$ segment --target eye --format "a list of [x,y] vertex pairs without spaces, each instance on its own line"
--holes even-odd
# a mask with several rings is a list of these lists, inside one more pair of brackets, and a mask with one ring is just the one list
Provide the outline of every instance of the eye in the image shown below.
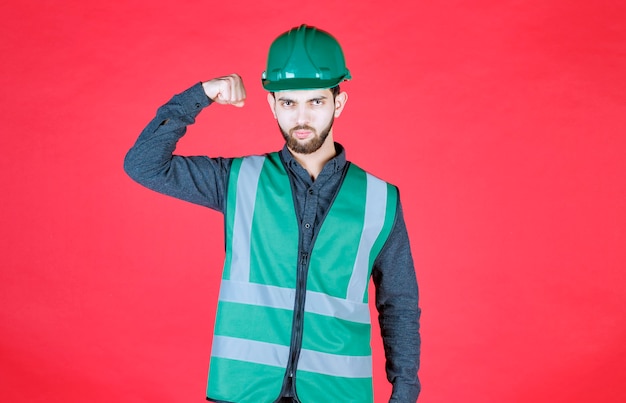
[[324,104],[324,103],[322,99],[313,99],[311,102],[312,105],[316,106],[320,106]]
[[290,100],[282,100],[281,102],[281,106],[286,108],[291,107],[294,105],[294,102]]

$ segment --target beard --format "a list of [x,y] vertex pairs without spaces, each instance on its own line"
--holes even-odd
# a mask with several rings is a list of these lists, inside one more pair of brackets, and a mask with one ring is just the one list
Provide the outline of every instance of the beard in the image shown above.
[[[331,131],[334,120],[334,115],[327,126],[318,134],[316,130],[312,127],[307,125],[300,125],[292,128],[287,132],[279,125],[280,130],[284,138],[289,149],[296,153],[303,154],[310,154],[320,149]],[[303,142],[299,141],[292,133],[298,130],[307,130],[313,132],[313,138],[310,139]]]

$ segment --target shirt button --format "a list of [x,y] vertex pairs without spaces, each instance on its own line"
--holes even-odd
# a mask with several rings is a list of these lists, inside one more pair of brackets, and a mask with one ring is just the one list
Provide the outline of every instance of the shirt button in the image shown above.
[[307,229],[311,227],[312,226],[308,223],[307,222],[304,226],[306,227],[304,228],[308,228]]
[[308,189],[309,196],[310,194],[311,196],[314,192],[313,189]]

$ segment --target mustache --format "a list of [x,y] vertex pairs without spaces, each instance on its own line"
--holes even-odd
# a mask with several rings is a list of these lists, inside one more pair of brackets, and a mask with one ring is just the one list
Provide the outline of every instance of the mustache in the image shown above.
[[298,125],[300,126],[296,126],[290,129],[290,133],[291,135],[294,131],[301,130],[307,130],[315,133],[316,132],[315,129],[310,126],[306,125]]

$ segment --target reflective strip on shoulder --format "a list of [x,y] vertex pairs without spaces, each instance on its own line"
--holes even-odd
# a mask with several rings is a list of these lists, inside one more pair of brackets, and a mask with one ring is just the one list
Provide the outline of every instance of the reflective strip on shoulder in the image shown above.
[[239,281],[249,281],[250,273],[250,237],[252,226],[252,221],[259,179],[263,166],[265,160],[265,156],[251,156],[243,159],[237,181],[236,199],[236,203],[233,228],[232,255],[230,278]]
[[348,286],[347,297],[348,301],[362,301],[368,285],[368,280],[370,252],[382,229],[385,222],[387,195],[387,183],[367,173],[367,185],[364,224],[350,281]]
[[[289,347],[272,343],[262,342],[239,338],[224,336],[214,336],[213,341],[212,356],[222,358],[242,361],[277,367],[286,368],[289,354]],[[306,349],[302,349],[300,353],[300,361],[297,369],[326,375],[350,378],[369,378],[372,374],[372,365],[371,356],[347,356],[324,353]]]

